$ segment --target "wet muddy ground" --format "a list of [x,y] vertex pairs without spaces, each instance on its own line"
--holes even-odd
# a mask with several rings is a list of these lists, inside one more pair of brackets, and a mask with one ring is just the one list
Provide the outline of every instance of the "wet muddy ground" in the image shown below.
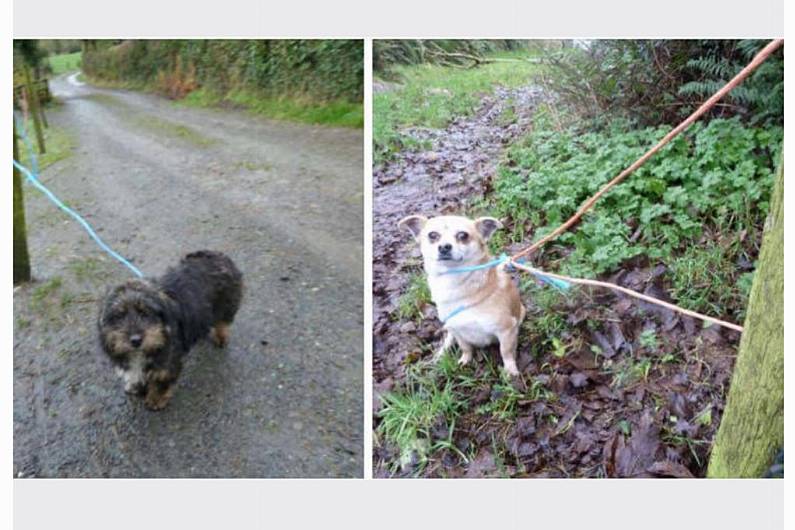
[[[500,363],[496,349],[481,353],[492,362],[479,361],[460,370],[466,387],[458,394],[464,405],[452,428],[443,417],[429,430],[429,459],[402,459],[397,447],[376,437],[373,459],[375,476],[480,477],[681,477],[704,476],[711,443],[719,423],[740,333],[716,327],[704,328],[701,322],[655,306],[602,291],[582,289],[538,303],[539,289],[529,278],[521,278],[528,318],[520,335],[519,366],[523,376],[507,392],[492,368]],[[497,88],[472,117],[459,119],[442,131],[415,130],[416,137],[431,142],[425,152],[404,152],[374,171],[374,423],[377,429],[382,394],[405,391],[407,367],[428,359],[441,340],[441,327],[432,304],[424,306],[422,322],[398,318],[396,310],[411,274],[421,269],[418,249],[395,225],[402,216],[417,213],[432,215],[465,212],[487,193],[504,148],[531,125],[532,109],[543,95],[529,88],[510,91]],[[636,259],[603,279],[670,301],[666,265]],[[543,321],[548,327],[552,318],[560,322],[556,344],[539,330]],[[516,120],[504,125],[499,118],[503,107],[517,101]],[[566,251],[560,247],[535,263],[555,271],[552,258],[559,259]],[[495,414],[494,403],[509,403],[509,414]]]
[[[395,332],[395,324],[391,316],[396,308],[398,296],[404,291],[408,278],[407,271],[416,269],[419,262],[419,253],[397,227],[399,220],[410,214],[438,215],[459,212],[467,207],[472,200],[480,197],[493,175],[503,149],[529,126],[532,110],[540,94],[535,88],[511,89],[498,88],[493,96],[486,97],[474,116],[455,120],[446,130],[416,129],[405,131],[421,141],[429,142],[432,148],[422,152],[407,151],[398,154],[395,160],[374,169],[373,198],[373,254],[374,372],[377,381],[400,372],[401,358],[385,351],[401,340]],[[514,122],[506,125],[500,121],[508,107],[519,111]]]
[[204,248],[221,250],[232,257],[244,274],[245,296],[225,351],[200,342],[189,354],[173,400],[163,412],[150,412],[137,400],[129,400],[96,343],[96,308],[106,287],[130,278],[129,271],[100,251],[81,228],[31,187],[24,188],[34,282],[14,289],[14,475],[18,477],[350,477],[362,476],[362,131],[272,122],[231,110],[183,108],[156,96],[124,91],[99,89],[61,77],[51,84],[62,104],[48,113],[49,122],[72,136],[74,153],[44,170],[40,178],[53,192],[83,214],[105,240],[149,275],[158,275],[187,252]]

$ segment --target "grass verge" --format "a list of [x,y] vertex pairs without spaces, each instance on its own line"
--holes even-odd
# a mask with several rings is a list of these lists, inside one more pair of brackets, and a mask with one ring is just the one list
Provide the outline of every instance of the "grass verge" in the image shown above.
[[243,108],[254,114],[273,119],[303,123],[356,128],[362,128],[364,121],[362,104],[342,101],[323,103],[308,102],[284,97],[275,97],[262,95],[247,91],[237,90],[225,95],[215,93],[205,88],[201,88],[188,94],[180,103],[190,106],[199,107],[213,107],[228,104]]
[[74,53],[53,55],[47,58],[49,63],[53,76],[57,76],[61,74],[78,70],[80,68],[82,52],[76,52]]
[[[364,116],[363,104],[344,101],[336,101],[319,103],[284,97],[274,97],[243,90],[233,90],[225,95],[206,88],[200,88],[191,92],[181,99],[174,101],[179,105],[200,108],[208,108],[230,106],[237,107],[248,111],[255,115],[277,120],[320,125],[355,128],[363,128]],[[157,89],[151,85],[137,82],[108,81],[90,78],[89,83],[105,88],[123,89],[157,93]]]
[[[74,138],[63,129],[50,125],[50,127],[44,129],[44,136],[46,151],[44,154],[39,154],[32,123],[27,123],[26,128],[33,147],[36,151],[37,158],[40,172],[53,164],[70,156],[75,145]],[[20,163],[25,166],[32,169],[30,163],[30,159],[28,155],[28,151],[22,140],[19,140],[20,158]]]

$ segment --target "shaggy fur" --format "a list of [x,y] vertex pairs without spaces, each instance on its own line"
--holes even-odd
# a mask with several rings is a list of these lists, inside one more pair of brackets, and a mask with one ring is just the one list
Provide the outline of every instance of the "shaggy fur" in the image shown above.
[[181,370],[183,358],[194,344],[208,335],[219,348],[225,346],[228,339],[228,329],[233,321],[242,297],[242,275],[230,258],[219,252],[205,250],[187,254],[176,267],[170,268],[160,279],[130,280],[108,291],[100,308],[98,324],[101,345],[125,383],[125,392],[143,397],[147,407],[156,410],[164,408],[172,396],[175,382]]

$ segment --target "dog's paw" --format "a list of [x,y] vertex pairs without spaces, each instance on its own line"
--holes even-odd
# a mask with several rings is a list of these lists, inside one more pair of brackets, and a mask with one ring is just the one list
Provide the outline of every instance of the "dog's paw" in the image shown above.
[[147,408],[154,411],[162,410],[167,406],[173,394],[173,387],[170,387],[163,392],[150,388],[144,399],[144,403]]
[[229,338],[229,328],[227,324],[218,323],[211,328],[210,336],[212,341],[216,347],[220,348],[224,348],[227,346]]
[[505,371],[511,376],[513,377],[517,377],[521,374],[520,373],[515,363],[506,363],[504,367]]
[[458,360],[458,365],[460,366],[464,366],[470,363],[472,359],[472,355],[470,352],[469,354],[465,353],[461,355],[461,356]]

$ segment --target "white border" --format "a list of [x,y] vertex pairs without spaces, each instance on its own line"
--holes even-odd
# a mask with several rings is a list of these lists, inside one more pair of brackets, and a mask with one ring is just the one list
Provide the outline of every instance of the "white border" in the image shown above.
[[133,2],[117,2],[105,0],[15,0],[14,28],[18,37],[33,38],[43,36],[65,38],[69,35],[91,38],[110,36],[130,38],[155,37],[220,37],[233,36],[249,38],[278,37],[309,38],[353,37],[392,38],[548,38],[565,37],[724,38],[763,37],[783,34],[782,0],[669,0],[653,2],[641,0],[480,0],[375,0],[368,2],[353,0],[272,2],[247,0],[225,0],[221,2],[202,2],[198,0],[137,0]]
[[[545,525],[626,528],[716,527],[721,528],[783,528],[780,519],[786,480],[766,481],[462,480],[30,480],[12,481],[12,292],[10,251],[1,264],[7,295],[0,333],[7,354],[0,383],[0,395],[3,403],[0,448],[6,480],[0,482],[10,520],[15,504],[18,527],[140,528],[141,524],[204,528],[277,527],[341,522],[351,527],[397,528],[434,526],[469,528],[492,526],[523,528]],[[336,37],[423,38],[440,37],[481,38],[612,37],[703,38],[776,37],[784,34],[784,11],[794,11],[781,0],[672,0],[658,4],[627,0],[532,2],[526,0],[361,2],[349,0],[272,2],[228,0],[222,3],[141,0],[123,3],[100,0],[17,0],[6,5],[4,26],[17,37],[136,37],[321,38]],[[371,68],[369,60],[365,69],[365,220],[364,353],[365,470],[371,477],[372,343],[371,245],[372,237],[372,197]],[[2,78],[5,101],[11,101],[11,41],[6,38]],[[7,250],[11,248],[11,218],[7,213],[0,222]],[[786,59],[785,75],[788,100],[793,87],[791,60]],[[10,128],[2,128],[3,147],[10,157]],[[794,455],[791,428],[787,422],[785,439],[789,455]],[[788,528],[795,527],[791,502],[785,508]],[[0,190],[10,213],[10,185]],[[785,388],[786,411],[792,408],[792,389]],[[786,216],[786,244],[791,241],[792,223]],[[785,286],[785,320],[792,325],[790,312]],[[785,134],[785,151],[792,154],[792,140]],[[366,58],[371,56],[371,39],[365,39]],[[5,123],[11,123],[11,108],[5,105]],[[792,381],[792,362],[784,366]],[[785,351],[790,351],[791,341],[785,335]]]
[[372,474],[373,420],[372,416],[373,404],[373,349],[372,330],[373,326],[372,265],[373,218],[372,213],[373,191],[372,166],[373,159],[372,146],[372,39],[366,39],[364,45],[365,70],[364,75],[364,141],[365,145],[364,154],[364,181],[363,185],[364,193],[364,283],[363,287],[364,329],[364,418],[364,477],[371,478]]

